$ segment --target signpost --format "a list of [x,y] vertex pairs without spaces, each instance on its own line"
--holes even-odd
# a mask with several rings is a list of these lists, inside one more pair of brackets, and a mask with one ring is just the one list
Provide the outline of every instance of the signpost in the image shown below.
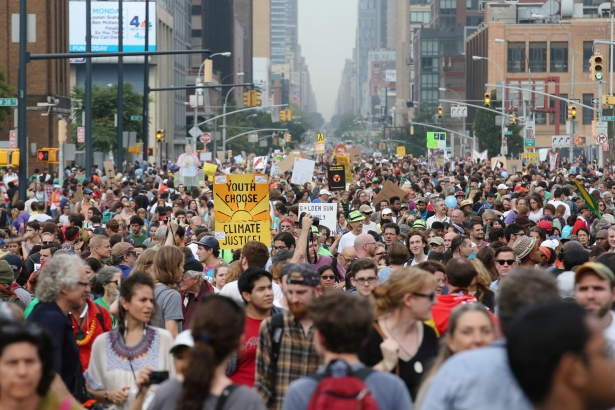
[[14,149],[18,148],[17,139],[16,130],[10,130],[9,137],[9,147],[10,149]]
[[139,115],[132,115],[134,116],[130,116],[130,120],[133,121],[142,121],[143,119],[143,117]]
[[453,105],[455,106],[451,106],[451,117],[456,118],[463,118],[467,117],[467,106],[463,105]]
[[78,127],[77,130],[77,142],[82,143],[86,142],[85,141],[85,127]]
[[200,140],[205,144],[209,143],[211,140],[211,136],[209,132],[203,132],[200,136]]
[[524,146],[527,148],[535,148],[536,144],[536,140],[533,138],[525,138],[524,142]]
[[597,134],[596,137],[596,144],[601,145],[608,144],[608,138],[606,134]]
[[603,121],[615,121],[615,116],[603,116]]

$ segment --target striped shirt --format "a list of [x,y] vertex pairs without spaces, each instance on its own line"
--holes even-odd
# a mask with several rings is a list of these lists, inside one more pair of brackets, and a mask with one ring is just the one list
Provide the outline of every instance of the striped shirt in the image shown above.
[[284,314],[284,326],[277,366],[277,375],[275,379],[275,386],[272,386],[272,379],[270,371],[271,344],[272,346],[271,333],[272,329],[271,318],[264,320],[261,325],[259,333],[259,342],[256,358],[256,376],[254,388],[262,397],[269,410],[281,410],[283,399],[289,387],[290,383],[298,378],[314,374],[322,362],[315,349],[313,338],[314,328],[311,327],[306,335],[302,326],[288,310]]

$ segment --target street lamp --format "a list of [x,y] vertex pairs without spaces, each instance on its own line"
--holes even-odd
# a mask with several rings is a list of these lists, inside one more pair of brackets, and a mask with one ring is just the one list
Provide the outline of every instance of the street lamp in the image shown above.
[[[225,97],[225,99],[223,107],[223,126],[222,124],[223,130],[223,135],[222,139],[223,149],[223,153],[226,153],[226,136],[227,132],[226,123],[226,109],[229,95],[233,90],[233,89],[237,87],[231,87],[227,93]],[[238,72],[240,73],[231,74],[227,75],[220,83],[222,84],[223,80],[232,75],[243,76],[246,74],[243,72]],[[216,147],[214,143],[214,152],[216,151]],[[214,137],[215,139],[215,134]]]
[[[501,110],[502,114],[501,123],[501,136],[502,142],[504,141],[505,133],[504,121],[505,117],[505,99],[504,78],[503,73],[501,69],[497,63],[491,59],[487,57],[479,56],[472,56],[473,61],[485,60],[495,65],[498,70],[500,74],[500,82],[502,89],[502,93]],[[497,38],[496,41],[497,43]],[[525,103],[524,106],[525,108]],[[525,112],[524,115],[525,117]]]
[[[443,92],[450,91],[456,95],[460,102],[463,102],[463,100],[457,92],[449,88],[439,87],[439,91]],[[455,157],[454,140],[454,134],[452,134],[451,137],[451,151],[453,159]],[[463,120],[463,135],[465,135],[466,131],[466,118],[464,115]],[[464,157],[464,152],[465,142],[462,138],[461,151],[462,149],[461,156],[462,157]]]

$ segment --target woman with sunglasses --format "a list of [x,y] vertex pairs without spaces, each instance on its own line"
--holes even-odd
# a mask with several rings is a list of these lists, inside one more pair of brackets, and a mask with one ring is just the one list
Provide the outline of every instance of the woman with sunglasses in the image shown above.
[[[117,299],[122,276],[121,270],[112,266],[108,266],[101,269],[96,276],[96,279],[93,288],[94,293],[98,294],[102,294],[102,296],[93,301],[103,307],[110,313],[110,307]],[[113,316],[111,316],[113,329],[117,326],[117,319]]]
[[339,278],[339,274],[335,268],[328,265],[324,265],[319,268],[318,272],[320,276],[320,282],[322,287],[327,289],[338,288],[340,280]]
[[424,372],[431,361],[437,355],[437,337],[435,331],[423,322],[431,319],[431,311],[435,301],[437,281],[433,274],[420,269],[406,267],[395,270],[386,282],[375,287],[372,292],[375,302],[377,320],[374,324],[375,330],[359,353],[360,362],[377,370],[396,373],[405,383],[413,399],[415,399]]
[[[55,392],[51,387],[56,374],[54,366],[53,347],[53,342],[46,332],[41,331],[37,326],[31,324],[12,323],[3,325],[0,329],[0,392],[0,407],[4,410],[29,410],[50,409],[77,410],[83,408],[72,397]],[[1,309],[9,309],[4,304]]]

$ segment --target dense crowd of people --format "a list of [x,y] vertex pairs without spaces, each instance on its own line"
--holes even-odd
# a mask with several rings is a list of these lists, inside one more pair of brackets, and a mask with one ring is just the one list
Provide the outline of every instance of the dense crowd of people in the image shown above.
[[[36,170],[28,181],[27,200],[19,200],[14,170],[2,170],[4,200],[0,205],[0,410],[119,409],[245,410],[356,409],[607,409],[615,407],[615,182],[608,169],[581,162],[553,169],[546,163],[528,164],[516,173],[487,163],[447,162],[440,170],[429,170],[424,158],[364,158],[353,164],[345,190],[330,190],[327,158],[316,162],[312,182],[292,185],[292,170],[266,167],[269,188],[271,241],[249,241],[237,249],[224,249],[215,232],[214,185],[207,176],[203,187],[184,186],[180,167],[169,162],[158,168],[143,162],[127,163],[111,177],[95,167],[90,178],[80,168],[67,168],[62,186],[56,175]],[[304,203],[335,205],[336,222],[326,225],[313,214],[298,211]],[[219,165],[216,175],[260,173],[233,161]]]

